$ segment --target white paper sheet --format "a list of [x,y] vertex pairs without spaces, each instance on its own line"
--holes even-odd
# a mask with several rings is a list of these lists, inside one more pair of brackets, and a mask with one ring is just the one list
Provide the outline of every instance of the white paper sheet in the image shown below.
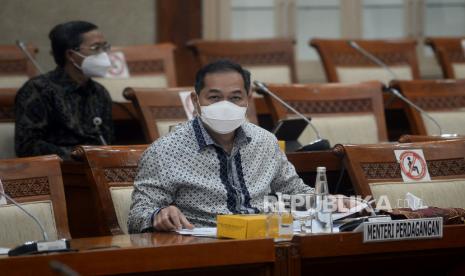
[[185,229],[178,230],[176,231],[178,234],[185,235],[189,235],[201,237],[216,237],[217,235],[217,228],[215,227],[201,227],[203,228]]

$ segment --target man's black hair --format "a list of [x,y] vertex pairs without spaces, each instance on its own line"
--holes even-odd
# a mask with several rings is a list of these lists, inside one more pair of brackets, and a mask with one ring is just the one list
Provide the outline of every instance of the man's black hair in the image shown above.
[[93,30],[98,29],[98,27],[91,23],[83,21],[71,21],[57,25],[50,31],[49,36],[51,43],[52,52],[55,62],[58,66],[63,67],[66,63],[66,50],[71,49],[78,49],[83,40],[82,34],[86,33]]
[[198,71],[196,75],[195,86],[195,90],[198,96],[205,85],[204,80],[207,74],[229,72],[236,72],[241,75],[244,82],[244,87],[247,93],[249,93],[250,85],[250,72],[242,67],[242,66],[229,60],[225,59],[222,59],[215,61],[206,65]]

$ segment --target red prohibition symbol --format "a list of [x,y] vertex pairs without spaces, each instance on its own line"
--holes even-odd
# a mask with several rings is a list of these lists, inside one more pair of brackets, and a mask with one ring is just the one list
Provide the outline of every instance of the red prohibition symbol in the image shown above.
[[408,151],[404,151],[400,156],[400,163],[401,169],[405,175],[409,178],[413,180],[419,180],[423,178],[426,174],[426,163],[424,159],[418,154],[416,152]]

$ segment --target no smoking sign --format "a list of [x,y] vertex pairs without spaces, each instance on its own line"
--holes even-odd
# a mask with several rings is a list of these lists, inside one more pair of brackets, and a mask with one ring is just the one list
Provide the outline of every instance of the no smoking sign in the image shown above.
[[400,166],[401,170],[401,174],[404,182],[416,182],[431,181],[431,179],[428,171],[427,164],[424,157],[423,150],[394,150],[395,154]]

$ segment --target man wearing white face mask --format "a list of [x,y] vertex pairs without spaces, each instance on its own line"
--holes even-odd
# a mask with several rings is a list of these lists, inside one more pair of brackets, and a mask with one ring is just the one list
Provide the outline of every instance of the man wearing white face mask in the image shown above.
[[154,142],[145,152],[139,163],[139,170],[135,181],[128,226],[131,233],[150,231],[168,231],[183,227],[215,226],[216,214],[243,214],[258,213],[263,210],[263,197],[271,193],[280,192],[290,194],[311,192],[312,188],[304,184],[279,147],[275,135],[246,121],[247,104],[252,100],[250,85],[250,73],[237,64],[226,60],[221,60],[210,64],[198,71],[196,78],[195,91],[190,95],[198,116],[180,126],[176,130]]
[[113,142],[113,129],[111,113],[112,102],[109,94],[104,87],[93,81],[91,77],[103,77],[111,65],[107,52],[110,48],[103,35],[94,24],[82,21],[72,21],[54,26],[49,35],[51,42],[53,57],[58,67],[52,71],[29,80],[18,92],[15,101],[15,113],[16,117],[15,132],[15,147],[17,156],[28,156],[50,154],[56,154],[65,159],[69,159],[71,150],[78,144],[96,145]]

